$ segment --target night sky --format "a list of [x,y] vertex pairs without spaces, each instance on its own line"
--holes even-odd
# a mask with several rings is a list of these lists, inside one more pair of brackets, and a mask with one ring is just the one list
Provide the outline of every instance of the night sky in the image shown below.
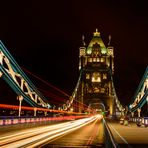
[[[79,76],[78,66],[79,54],[79,47],[81,44],[81,38],[83,34],[85,37],[85,41],[87,46],[91,39],[96,28],[100,31],[103,41],[107,46],[108,40],[108,35],[111,34],[112,38],[111,44],[114,46],[115,60],[115,65],[114,84],[120,101],[125,104],[129,103],[132,98],[141,79],[148,63],[147,59],[148,55],[148,1],[144,0],[136,1],[132,0],[127,1],[113,0],[108,1],[106,0],[62,0],[56,1],[23,0],[19,1],[1,0],[0,15],[0,39],[5,45],[20,66],[24,68],[62,90],[71,95]],[[4,82],[0,80],[0,99],[9,97],[7,92],[12,93],[9,87],[5,86]],[[48,90],[44,85],[37,81],[27,74],[36,86]],[[11,98],[11,100],[16,100],[15,98]]]

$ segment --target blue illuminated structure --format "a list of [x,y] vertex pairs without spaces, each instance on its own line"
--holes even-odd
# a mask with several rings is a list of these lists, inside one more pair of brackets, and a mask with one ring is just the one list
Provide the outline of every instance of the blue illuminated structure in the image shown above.
[[22,70],[20,67],[9,52],[2,42],[1,40],[0,43],[0,75],[10,86],[16,93],[18,96],[22,96],[24,100],[30,104],[31,105],[35,107],[42,107],[49,108],[50,106],[47,102],[47,101],[44,96],[40,93],[34,85]]

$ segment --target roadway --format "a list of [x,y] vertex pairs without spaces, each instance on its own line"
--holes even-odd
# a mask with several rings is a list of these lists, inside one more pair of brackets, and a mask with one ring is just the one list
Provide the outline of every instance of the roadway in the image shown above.
[[[3,148],[7,148],[11,147],[12,148],[25,147],[29,148],[38,147],[44,147],[42,148],[51,147],[79,147],[77,148],[86,147],[104,147],[103,130],[103,125],[101,121],[100,117],[93,117],[95,118],[82,119],[69,121],[61,123],[43,125],[41,126],[40,124],[36,125],[35,123],[27,124],[22,124],[7,126],[0,126],[0,147]],[[129,126],[125,126],[120,124],[119,121],[111,120],[107,120],[107,123],[113,136],[115,141],[120,147],[121,148],[148,148],[148,127],[137,127],[135,123],[130,123],[130,125]]]
[[148,127],[137,127],[136,123],[130,123],[128,126],[122,125],[118,122],[120,121],[107,120],[109,121],[107,122],[114,138],[116,142],[120,147],[120,148],[124,147],[123,148],[127,147],[125,148],[148,148]]
[[83,119],[75,120],[67,122],[50,125],[49,125],[38,127],[22,129],[18,130],[4,131],[1,132],[0,141],[0,147],[3,148],[7,148],[11,147],[12,148],[25,147],[29,148],[38,147],[84,147],[90,147],[94,146],[99,147],[103,146],[103,127],[101,123],[101,118],[97,116],[98,117],[92,117]]
[[63,147],[71,147],[69,148],[75,147],[79,148],[84,147],[97,147],[101,148],[105,147],[103,145],[104,142],[103,137],[103,125],[100,119],[98,119],[93,122],[81,128],[70,133],[57,138],[57,139],[52,140],[47,142],[40,146],[44,148],[51,147],[58,147],[56,148]]

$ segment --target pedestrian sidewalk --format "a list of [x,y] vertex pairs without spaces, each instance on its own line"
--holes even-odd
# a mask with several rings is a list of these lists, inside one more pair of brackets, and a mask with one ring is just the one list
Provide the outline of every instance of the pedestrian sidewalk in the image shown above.
[[123,125],[120,124],[120,121],[114,120],[108,120],[107,123],[108,124],[112,134],[113,134],[113,136],[116,142],[120,144],[148,144],[148,128],[146,127],[139,127],[135,124],[137,123],[130,122],[129,124]]

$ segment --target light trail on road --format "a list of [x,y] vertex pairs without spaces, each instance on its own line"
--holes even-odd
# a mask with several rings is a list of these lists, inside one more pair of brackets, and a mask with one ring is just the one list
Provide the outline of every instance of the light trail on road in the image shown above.
[[63,135],[67,133],[71,132],[88,124],[92,122],[101,117],[100,115],[96,115],[91,117],[77,120],[66,122],[54,125],[50,125],[48,126],[35,128],[31,129],[27,129],[22,131],[18,131],[14,133],[10,133],[9,135],[4,135],[6,134],[1,135],[0,140],[0,147],[3,148],[14,148],[23,147],[32,148],[42,144],[48,141]]
[[73,148],[75,147],[80,148],[97,147],[104,148],[104,128],[103,123],[101,118],[96,118],[96,120],[95,120],[89,124],[88,124],[85,126],[74,131],[56,138],[52,140],[50,140],[43,144],[38,146],[38,148],[46,148],[50,147],[59,148]]

